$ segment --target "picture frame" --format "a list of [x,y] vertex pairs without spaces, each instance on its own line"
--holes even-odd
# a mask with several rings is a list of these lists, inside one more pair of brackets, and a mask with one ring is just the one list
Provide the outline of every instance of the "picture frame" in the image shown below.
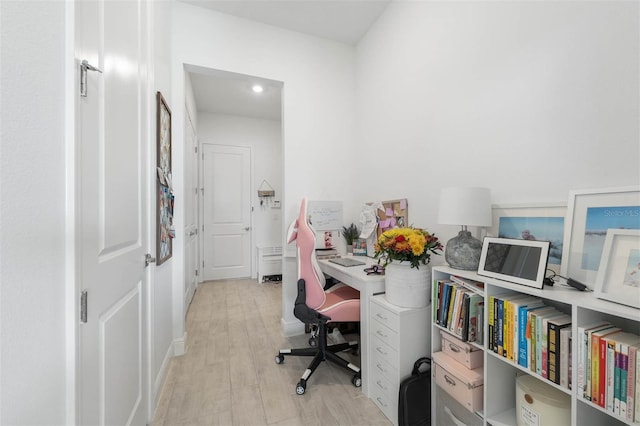
[[550,241],[544,241],[490,237],[484,237],[478,269],[478,275],[485,276],[539,289],[543,288],[547,267],[550,245]]
[[598,298],[637,308],[640,303],[640,230],[634,229],[608,229],[606,236],[602,256],[595,284],[594,294]]
[[157,104],[157,120],[156,127],[157,149],[157,192],[156,225],[156,265],[160,265],[172,257],[173,247],[172,241],[175,235],[175,231],[173,223],[174,198],[172,184],[172,168],[171,164],[172,144],[171,111],[162,94],[158,91],[156,96]]
[[558,202],[494,205],[492,207],[492,226],[487,235],[502,238],[539,240],[550,242],[549,260],[547,268],[559,275],[561,269],[565,219],[567,207],[566,202]]
[[562,276],[582,283],[590,290],[594,289],[601,258],[608,229],[640,229],[640,186],[629,186],[625,187],[579,190],[570,191],[567,206],[563,244],[563,260],[561,271]]

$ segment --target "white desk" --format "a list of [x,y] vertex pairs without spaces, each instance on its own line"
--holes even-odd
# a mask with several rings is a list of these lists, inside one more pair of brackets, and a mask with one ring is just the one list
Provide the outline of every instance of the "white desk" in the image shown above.
[[361,303],[360,310],[360,349],[362,389],[363,393],[368,397],[370,396],[368,383],[369,371],[369,327],[368,322],[371,296],[385,291],[385,279],[384,275],[373,274],[368,275],[362,270],[373,265],[377,265],[377,260],[363,256],[356,256],[355,258],[366,263],[365,265],[346,267],[324,260],[318,260],[321,269],[325,274],[330,276],[359,291]]

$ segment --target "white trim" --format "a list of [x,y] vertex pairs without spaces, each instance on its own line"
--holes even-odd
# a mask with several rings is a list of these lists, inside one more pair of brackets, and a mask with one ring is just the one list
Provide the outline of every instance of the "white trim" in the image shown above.
[[65,0],[65,69],[64,73],[65,137],[65,261],[64,269],[65,281],[65,373],[65,424],[76,424],[78,417],[78,402],[79,377],[78,352],[79,344],[78,321],[78,291],[79,285],[76,272],[76,205],[77,201],[76,188],[76,107],[77,98],[76,75],[77,66],[75,56],[75,0]]
[[168,376],[168,368],[171,361],[174,355],[174,348],[170,346],[166,352],[158,373],[154,380],[153,391],[153,412],[155,413],[158,407],[162,393],[163,388]]
[[183,336],[179,338],[174,339],[173,344],[172,344],[174,356],[179,356],[184,355],[187,351],[186,343],[187,337],[187,333],[185,332]]
[[303,323],[296,319],[294,321],[288,322],[282,317],[281,321],[283,332],[286,337],[300,335],[305,333],[305,328]]

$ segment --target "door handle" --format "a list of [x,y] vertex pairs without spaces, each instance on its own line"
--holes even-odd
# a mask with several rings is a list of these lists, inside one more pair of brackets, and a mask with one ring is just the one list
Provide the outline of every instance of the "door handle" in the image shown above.
[[156,258],[151,255],[152,254],[147,253],[145,256],[145,267],[149,266],[150,263],[154,263],[156,262]]
[[245,227],[244,230],[246,231],[248,231],[252,228],[248,227]]

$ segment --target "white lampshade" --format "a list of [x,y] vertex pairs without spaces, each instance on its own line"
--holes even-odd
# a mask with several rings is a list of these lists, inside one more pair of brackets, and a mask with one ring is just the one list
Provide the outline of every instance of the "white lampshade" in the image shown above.
[[487,227],[492,226],[492,219],[490,191],[488,188],[470,187],[451,187],[442,189],[440,195],[438,223],[448,225],[472,226]]

